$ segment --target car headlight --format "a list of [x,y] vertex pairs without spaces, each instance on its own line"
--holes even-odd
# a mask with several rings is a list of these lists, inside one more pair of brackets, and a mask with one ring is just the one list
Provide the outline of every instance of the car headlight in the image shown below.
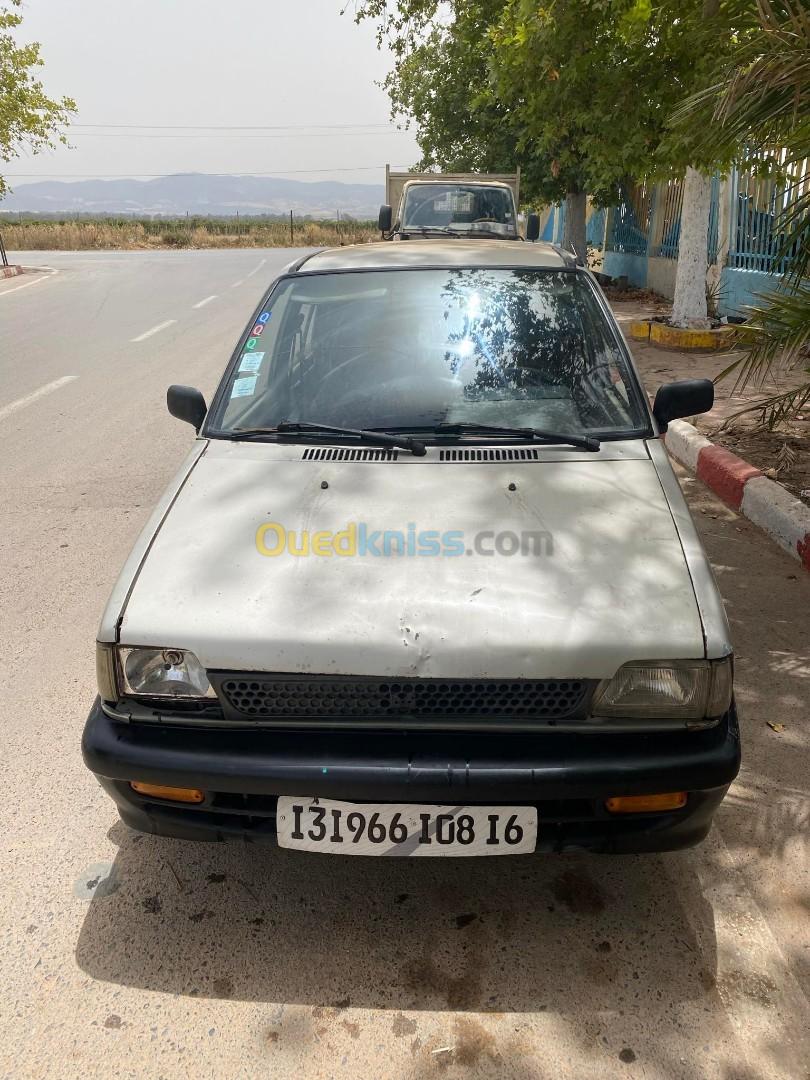
[[732,657],[719,660],[656,661],[634,662],[623,665],[612,679],[604,680],[597,689],[592,704],[592,713],[597,716],[633,718],[697,720],[720,718],[728,709],[731,702],[733,670]]
[[148,697],[194,699],[215,697],[204,668],[193,653],[185,650],[167,648],[119,647],[115,649],[99,644],[97,655],[97,669],[100,693],[104,700],[116,700],[121,694]]

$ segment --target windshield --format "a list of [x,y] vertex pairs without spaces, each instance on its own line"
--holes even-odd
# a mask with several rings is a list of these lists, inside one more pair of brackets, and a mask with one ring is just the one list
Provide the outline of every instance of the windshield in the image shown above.
[[501,187],[432,183],[407,187],[400,229],[450,229],[457,231],[480,231],[513,232],[515,228],[511,191]]
[[282,421],[304,420],[347,427],[426,431],[440,424],[483,424],[542,428],[565,434],[642,434],[649,428],[637,383],[586,278],[578,274],[544,270],[476,269],[421,269],[300,275],[282,279],[270,295],[226,380],[208,429],[223,431],[278,425]]

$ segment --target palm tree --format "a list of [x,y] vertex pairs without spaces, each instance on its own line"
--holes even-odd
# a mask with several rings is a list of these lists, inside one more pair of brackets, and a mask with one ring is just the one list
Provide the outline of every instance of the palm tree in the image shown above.
[[[810,178],[806,172],[810,151],[810,3],[806,0],[728,0],[719,15],[739,30],[740,46],[714,86],[686,100],[672,119],[677,125],[702,123],[719,157],[736,158],[741,168],[773,171],[786,183],[786,206],[777,223],[781,241],[773,266],[785,269],[772,291],[759,297],[759,305],[749,309],[749,320],[740,330],[740,338],[750,348],[718,377],[736,374],[735,392],[750,384],[760,387],[768,376],[795,368],[810,345]],[[750,405],[733,416],[759,409],[768,427],[795,414],[810,401],[810,381]]]

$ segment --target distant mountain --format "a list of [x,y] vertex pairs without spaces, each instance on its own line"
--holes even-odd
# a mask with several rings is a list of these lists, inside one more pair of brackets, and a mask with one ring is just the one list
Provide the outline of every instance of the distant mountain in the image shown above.
[[45,181],[20,185],[0,203],[0,212],[73,213],[177,216],[182,215],[228,215],[285,214],[292,210],[297,214],[321,218],[333,218],[337,210],[356,218],[376,218],[379,206],[384,199],[383,184],[351,184],[334,181],[309,182],[279,178],[191,173],[173,175],[147,180],[127,179],[67,181]]

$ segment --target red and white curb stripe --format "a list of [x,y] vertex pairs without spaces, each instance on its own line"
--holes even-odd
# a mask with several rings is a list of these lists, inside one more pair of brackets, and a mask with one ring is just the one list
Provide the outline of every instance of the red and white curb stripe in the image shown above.
[[664,439],[668,452],[691,471],[729,506],[766,532],[786,551],[800,562],[810,572],[810,508],[777,483],[762,474],[760,470],[702,436],[693,425],[681,420],[670,422]]
[[0,277],[7,278],[17,276],[23,274],[23,268],[18,265],[12,265],[8,266],[0,266]]

